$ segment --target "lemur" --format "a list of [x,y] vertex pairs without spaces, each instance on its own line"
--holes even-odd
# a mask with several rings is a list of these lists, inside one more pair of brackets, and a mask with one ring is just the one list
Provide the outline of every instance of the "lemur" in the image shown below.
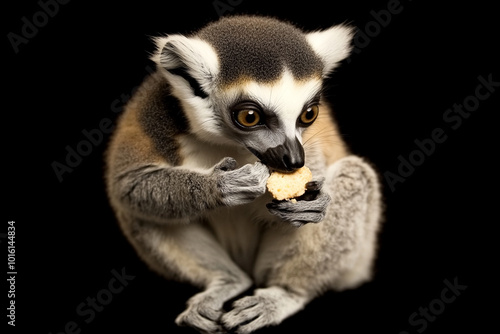
[[[109,198],[123,233],[148,267],[168,279],[190,283],[201,290],[187,302],[187,307],[174,321],[181,326],[190,326],[202,333],[250,333],[260,328],[278,324],[303,308],[310,301],[325,291],[353,288],[371,279],[382,212],[380,184],[377,174],[369,162],[350,153],[340,134],[332,112],[322,95],[325,80],[339,63],[349,55],[354,29],[342,24],[323,30],[305,32],[290,23],[268,17],[244,15],[222,18],[189,35],[173,34],[156,38],[156,50],[151,57],[157,68],[136,91],[120,117],[106,154],[106,181]],[[314,181],[308,182],[306,193],[296,201],[274,201],[266,189],[266,181],[272,171],[291,172],[305,165],[312,171]],[[235,300],[231,307],[223,307],[228,300]]]

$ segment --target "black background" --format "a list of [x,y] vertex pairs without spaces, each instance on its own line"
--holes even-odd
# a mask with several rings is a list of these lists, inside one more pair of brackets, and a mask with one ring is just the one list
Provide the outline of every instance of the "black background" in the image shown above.
[[[331,78],[327,92],[343,133],[353,152],[371,159],[381,175],[387,205],[374,281],[355,290],[338,293],[330,292],[310,303],[303,312],[262,333],[287,333],[298,329],[324,333],[419,333],[453,333],[470,327],[481,333],[495,324],[498,282],[493,270],[498,263],[495,238],[499,216],[493,214],[498,201],[496,135],[499,87],[454,130],[443,119],[444,112],[474,95],[480,76],[500,82],[497,17],[494,7],[477,1],[441,3],[403,0],[388,24],[377,30],[373,13],[387,8],[389,1],[277,2],[244,0],[225,14],[264,14],[288,20],[309,31],[347,22],[372,35],[369,40],[357,38],[358,49]],[[30,21],[41,8],[37,1],[4,4],[4,79],[3,132],[4,137],[3,174],[8,187],[2,187],[4,216],[0,233],[6,233],[8,220],[16,221],[16,328],[17,332],[61,333],[68,322],[74,321],[82,333],[195,333],[175,326],[174,319],[184,308],[185,301],[198,290],[185,284],[166,281],[147,269],[120,233],[106,197],[103,180],[103,155],[109,134],[71,171],[59,181],[52,167],[54,161],[64,163],[67,146],[75,148],[85,137],[82,131],[97,129],[102,119],[117,120],[115,100],[125,99],[154,66],[147,58],[154,49],[149,37],[167,33],[189,33],[218,18],[211,0],[201,1],[150,1],[105,3],[74,1],[59,6],[58,12],[39,27],[37,33],[15,53],[7,35],[11,32],[21,35],[24,16]],[[434,152],[392,191],[383,176],[388,171],[398,174],[399,156],[407,158],[418,149],[414,140],[428,140],[436,127],[444,130],[447,140],[436,145]],[[114,271],[122,271],[136,277],[91,320],[77,313],[77,306],[107,288]],[[409,317],[421,307],[438,306],[447,279],[468,287],[425,327],[409,323]],[[8,306],[7,285],[1,293],[3,311]],[[2,240],[2,253],[6,254],[6,238]]]

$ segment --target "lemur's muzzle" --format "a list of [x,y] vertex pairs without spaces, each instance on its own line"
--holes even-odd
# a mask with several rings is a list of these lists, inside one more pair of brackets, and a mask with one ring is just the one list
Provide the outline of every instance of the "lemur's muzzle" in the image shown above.
[[296,137],[294,140],[286,140],[284,144],[267,149],[263,154],[252,149],[249,150],[260,159],[262,163],[273,169],[283,172],[291,172],[304,166],[305,153],[302,145]]

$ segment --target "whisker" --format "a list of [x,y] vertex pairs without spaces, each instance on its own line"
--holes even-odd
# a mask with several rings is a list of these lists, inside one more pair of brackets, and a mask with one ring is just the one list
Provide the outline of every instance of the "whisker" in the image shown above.
[[333,129],[328,127],[324,128],[320,129],[304,142],[303,145],[309,144],[308,143],[312,140],[319,141],[317,140],[323,139],[321,140],[332,138],[340,138],[339,134]]
[[329,146],[343,146],[344,144],[342,137],[336,130],[329,127],[325,127],[320,129],[314,133],[303,143],[303,148],[308,149],[320,148],[325,144]]

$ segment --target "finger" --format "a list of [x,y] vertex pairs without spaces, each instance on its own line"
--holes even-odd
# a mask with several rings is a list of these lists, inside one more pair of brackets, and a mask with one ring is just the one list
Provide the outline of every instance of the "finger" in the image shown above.
[[279,205],[278,204],[280,203],[274,200],[272,201],[274,202],[268,203],[266,204],[266,208],[272,210],[278,209]]
[[296,198],[297,201],[312,201],[316,199],[319,193],[319,189],[318,191],[307,191],[302,195],[301,196]]
[[230,157],[224,157],[219,163],[214,166],[214,169],[220,171],[231,171],[237,168],[237,163],[235,159]]
[[306,191],[316,191],[320,190],[321,186],[322,185],[317,182],[319,181],[311,181],[306,184]]
[[290,224],[295,227],[298,228],[299,228],[304,225],[308,223],[307,222],[299,221],[291,221]]
[[324,178],[321,178],[321,179],[314,181],[308,182],[306,185],[306,190],[311,191],[320,191],[323,186],[324,182]]

